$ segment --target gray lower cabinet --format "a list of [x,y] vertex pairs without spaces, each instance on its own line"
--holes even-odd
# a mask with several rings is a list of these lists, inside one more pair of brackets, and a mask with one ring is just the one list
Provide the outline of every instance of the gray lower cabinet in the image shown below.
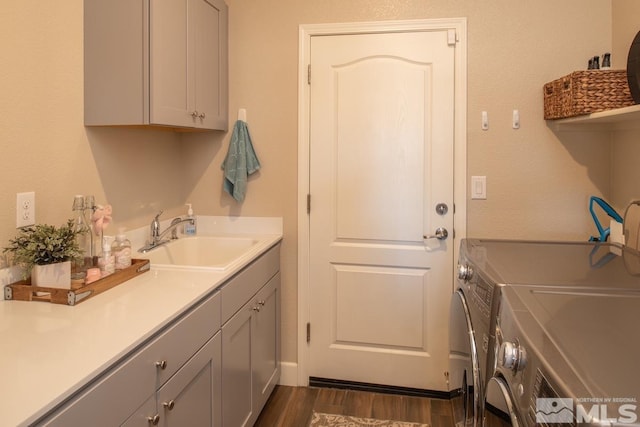
[[231,427],[252,426],[278,381],[280,374],[280,294],[280,276],[278,272],[222,327],[222,381],[224,392],[222,397],[223,425]]
[[[115,425],[140,426],[159,425],[163,426],[178,425],[221,426],[221,368],[220,293],[217,292],[198,305],[129,357],[111,369],[50,416],[34,425],[69,427],[90,425],[110,427]],[[194,424],[182,420],[186,415],[188,420],[201,420]]]
[[151,397],[128,419],[121,425],[125,427],[147,427],[151,425],[156,425],[168,427],[195,426],[222,426],[220,402],[221,390],[220,371],[221,333],[219,332],[208,341],[180,370]]
[[254,383],[253,396],[256,403],[256,416],[261,411],[279,379],[281,371],[280,356],[280,272],[256,295],[254,301],[257,305],[253,306],[253,334],[252,339],[253,379]]
[[217,291],[192,308],[123,360],[110,368],[63,404],[34,424],[38,426],[58,427],[103,426],[147,427],[151,426],[237,427],[253,425],[280,377],[280,296],[279,243],[228,281]]

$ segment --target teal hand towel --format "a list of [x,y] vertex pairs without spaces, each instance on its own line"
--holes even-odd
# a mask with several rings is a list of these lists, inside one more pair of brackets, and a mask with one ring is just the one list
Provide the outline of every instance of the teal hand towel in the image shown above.
[[221,167],[224,171],[224,190],[232,196],[236,201],[241,202],[244,200],[246,193],[248,176],[260,169],[260,163],[255,153],[249,132],[246,122],[241,120],[237,120],[234,127],[227,155]]

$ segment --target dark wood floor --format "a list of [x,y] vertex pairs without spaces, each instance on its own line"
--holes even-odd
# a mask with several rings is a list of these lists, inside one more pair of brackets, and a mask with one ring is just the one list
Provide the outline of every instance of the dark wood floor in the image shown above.
[[450,402],[445,400],[348,390],[327,388],[277,386],[257,421],[255,426],[264,427],[305,427],[309,424],[313,411],[354,416],[359,417],[383,419],[410,422],[426,423],[433,427],[453,427],[453,421]]

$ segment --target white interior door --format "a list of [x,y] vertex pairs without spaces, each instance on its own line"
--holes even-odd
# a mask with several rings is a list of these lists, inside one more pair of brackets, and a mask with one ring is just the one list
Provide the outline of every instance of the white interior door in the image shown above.
[[[309,299],[310,338],[308,376],[446,391],[445,375],[448,351],[448,308],[452,285],[454,248],[453,241],[454,80],[455,42],[447,30],[311,36],[310,134]],[[438,228],[446,229],[450,235],[444,239],[422,237],[436,234]],[[447,209],[437,210],[439,204],[446,205]]]

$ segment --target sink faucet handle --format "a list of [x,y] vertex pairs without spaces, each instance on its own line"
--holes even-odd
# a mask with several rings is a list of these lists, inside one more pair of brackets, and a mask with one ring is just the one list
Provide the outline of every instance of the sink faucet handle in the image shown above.
[[178,239],[177,230],[177,225],[184,221],[182,219],[181,217],[175,217],[171,222],[171,239],[174,240]]

